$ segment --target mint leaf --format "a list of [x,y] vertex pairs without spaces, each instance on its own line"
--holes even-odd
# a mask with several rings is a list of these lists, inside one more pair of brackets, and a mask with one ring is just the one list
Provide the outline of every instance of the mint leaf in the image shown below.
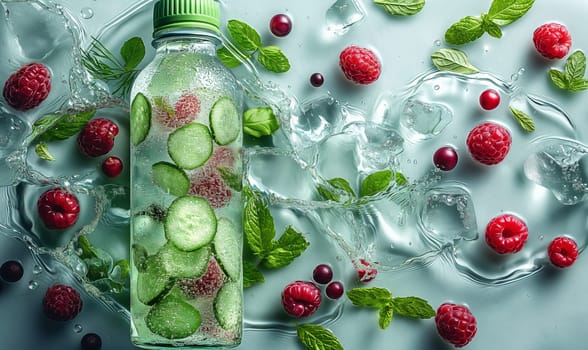
[[374,287],[368,288],[355,288],[350,290],[345,293],[354,306],[371,307],[379,308],[387,304],[391,301],[392,295],[388,290],[384,288]]
[[126,259],[120,259],[115,265],[113,269],[113,270],[118,267],[119,271],[119,276],[121,279],[125,279],[129,276],[130,270],[130,264],[128,260]]
[[248,188],[243,189],[247,199],[244,210],[244,233],[247,243],[251,250],[256,256],[263,257],[273,248],[273,240],[275,236],[275,231],[273,218],[266,202],[262,200],[259,194]]
[[482,17],[483,25],[482,23],[483,30],[489,34],[491,36],[497,38],[501,38],[502,36],[502,31],[498,24],[489,19],[487,15],[483,15]]
[[221,177],[226,184],[234,190],[238,192],[242,191],[242,174],[238,173],[236,173],[229,168],[225,167],[217,167],[217,169]]
[[570,85],[568,78],[563,72],[555,69],[551,69],[549,72],[549,76],[553,84],[557,87],[561,89],[568,89]]
[[39,140],[44,141],[54,141],[65,140],[81,131],[90,119],[96,114],[95,110],[89,111],[73,115],[63,115],[48,129],[43,133],[39,135]]
[[444,48],[433,53],[431,57],[432,61],[436,68],[442,71],[449,71],[454,73],[467,74],[475,73],[480,71],[470,63],[468,58],[466,54],[462,51],[457,49],[452,49]]
[[248,288],[256,284],[260,283],[264,283],[264,277],[261,271],[259,271],[255,265],[251,262],[247,261],[243,261],[243,287]]
[[297,326],[297,337],[307,350],[343,350],[343,347],[331,331],[319,325],[311,324],[302,324]]
[[145,55],[145,46],[142,39],[139,37],[132,37],[124,43],[120,50],[120,53],[124,61],[124,66],[127,70],[131,70],[137,67],[143,59]]
[[[342,178],[334,178],[326,181],[334,188],[343,191],[354,197],[356,196],[348,181]],[[341,197],[337,194],[332,192],[325,186],[319,185],[317,190],[321,196],[327,200],[339,201]]]
[[47,144],[43,142],[39,142],[35,147],[35,151],[39,158],[44,159],[42,160],[53,161],[57,159],[49,152]]
[[32,126],[32,131],[31,138],[34,139],[44,133],[48,130],[62,118],[62,115],[45,115],[34,122]]
[[262,43],[261,38],[257,31],[253,28],[247,24],[241,21],[232,19],[228,21],[227,27],[230,35],[233,40],[239,49],[247,51],[254,51],[262,47]]
[[260,64],[268,70],[272,72],[278,73],[282,73],[287,71],[291,68],[288,58],[284,54],[279,47],[275,46],[268,46],[260,48],[257,58]]
[[403,186],[408,184],[408,180],[405,176],[405,175],[398,171],[396,171],[395,174],[395,181],[398,186]]
[[491,5],[488,14],[489,19],[495,23],[500,26],[504,26],[509,24],[517,20],[526,14],[531,8],[534,3],[534,0],[494,0]]
[[271,251],[267,254],[263,260],[264,267],[275,269],[289,265],[292,261],[303,253],[309,245],[303,235],[290,226],[285,231],[275,244]]
[[450,44],[459,45],[467,43],[476,40],[484,34],[483,21],[479,17],[470,16],[463,18],[448,28],[445,34],[445,41]]
[[575,92],[582,91],[588,89],[588,80],[586,79],[578,79],[580,80],[575,80],[570,83],[569,88],[570,91]]
[[78,238],[78,248],[81,251],[80,258],[85,259],[97,258],[98,254],[95,249],[91,244],[86,236],[82,235]]
[[435,316],[436,312],[429,304],[426,300],[416,297],[397,297],[392,299],[390,306],[391,305],[395,313],[405,317],[420,319],[427,319]]
[[361,185],[360,195],[361,197],[374,195],[385,190],[390,184],[392,180],[394,175],[392,171],[388,170],[384,170],[382,171],[376,172],[369,175],[364,179]]
[[391,303],[390,303],[383,305],[379,310],[379,318],[378,322],[381,329],[385,329],[388,327],[392,320],[394,313],[394,309]]
[[509,109],[513,115],[513,116],[522,128],[525,131],[529,133],[535,131],[535,125],[533,119],[522,111],[515,108],[509,105]]
[[586,68],[586,57],[583,52],[578,50],[573,53],[567,58],[564,69],[564,72],[567,78],[570,83],[574,81],[584,79]]
[[225,46],[222,47],[216,51],[217,56],[222,63],[229,68],[233,68],[237,67],[241,65],[241,61],[234,56]]
[[243,131],[248,134],[254,137],[259,137],[271,135],[274,132],[279,128],[279,123],[272,109],[268,107],[259,107],[255,108],[251,108],[244,112],[243,117]]
[[386,11],[387,12],[392,15],[401,16],[408,16],[413,15],[421,11],[425,5],[425,0],[374,0],[374,4],[378,5],[383,6]]

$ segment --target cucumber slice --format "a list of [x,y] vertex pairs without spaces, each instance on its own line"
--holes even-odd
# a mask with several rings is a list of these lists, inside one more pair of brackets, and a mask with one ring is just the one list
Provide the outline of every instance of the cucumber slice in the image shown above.
[[182,196],[187,194],[190,188],[190,180],[184,171],[173,164],[166,162],[159,162],[152,165],[152,176],[154,183],[165,191],[165,192],[175,196]]
[[219,290],[214,301],[214,309],[215,317],[221,327],[226,330],[236,329],[242,322],[242,291],[237,282],[228,282]]
[[185,338],[195,333],[201,325],[201,316],[199,311],[191,305],[175,296],[169,295],[151,308],[145,319],[146,324],[150,331],[167,339],[178,339]]
[[222,145],[226,145],[237,139],[241,130],[241,125],[239,115],[237,108],[231,99],[227,97],[223,97],[214,103],[209,116],[211,129],[217,144]]
[[214,238],[217,228],[217,220],[213,209],[204,198],[189,195],[176,198],[169,207],[167,215],[164,222],[164,229],[166,238],[174,244],[179,249],[185,251],[191,251],[202,247],[210,243]]
[[172,159],[180,168],[189,170],[194,169],[204,164],[211,156],[213,148],[213,144],[209,129],[206,125],[199,123],[191,123],[177,129],[169,135],[167,143],[168,153]]
[[151,125],[151,106],[149,101],[142,93],[138,93],[133,100],[131,105],[130,122],[131,126],[130,135],[131,141],[133,145],[137,145],[143,142],[148,135]]
[[137,276],[137,298],[143,303],[150,306],[161,295],[168,291],[170,286],[171,286],[170,279],[163,266],[160,259],[157,255],[146,257],[143,264],[144,270],[139,272]]
[[201,248],[193,251],[187,252],[180,250],[170,242],[167,242],[158,252],[160,259],[165,270],[171,278],[197,278],[203,275],[206,271],[211,253],[211,248],[207,246]]
[[226,274],[233,280],[238,280],[241,274],[242,248],[240,236],[241,235],[235,224],[227,218],[220,218],[217,223],[217,231],[214,240],[214,247],[217,260]]

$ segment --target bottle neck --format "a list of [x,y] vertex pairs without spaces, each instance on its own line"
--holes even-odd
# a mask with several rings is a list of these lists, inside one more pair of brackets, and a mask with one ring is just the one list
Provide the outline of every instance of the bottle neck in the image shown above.
[[220,38],[213,33],[207,31],[205,32],[191,32],[174,32],[155,38],[152,43],[153,46],[156,50],[156,54],[185,53],[195,53],[211,55],[216,55],[216,48],[220,43]]

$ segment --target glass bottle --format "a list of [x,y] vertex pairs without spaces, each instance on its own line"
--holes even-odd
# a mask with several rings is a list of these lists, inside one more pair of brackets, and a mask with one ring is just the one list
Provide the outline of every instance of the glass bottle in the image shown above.
[[131,243],[131,339],[135,345],[146,348],[175,347],[230,347],[241,342],[243,305],[242,290],[242,209],[240,188],[242,168],[242,91],[235,78],[216,57],[216,47],[220,44],[219,29],[219,4],[213,0],[157,0],[154,5],[154,19],[153,45],[156,51],[153,61],[138,75],[131,92]]

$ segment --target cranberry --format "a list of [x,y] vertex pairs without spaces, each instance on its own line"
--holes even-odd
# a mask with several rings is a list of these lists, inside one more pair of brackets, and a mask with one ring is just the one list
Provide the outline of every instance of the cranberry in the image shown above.
[[334,281],[329,284],[326,288],[326,294],[329,298],[333,299],[337,299],[341,297],[343,295],[344,291],[344,287],[342,283],[338,281]]
[[13,260],[5,261],[0,268],[0,277],[4,280],[8,282],[17,282],[22,278],[23,274],[23,267],[21,263]]
[[484,91],[480,94],[479,101],[481,107],[486,110],[490,110],[494,109],[499,105],[500,101],[500,97],[499,93],[495,90],[491,89],[488,89]]
[[281,37],[285,36],[289,34],[292,28],[292,24],[291,20],[287,15],[283,14],[276,14],[271,18],[270,23],[270,29],[272,33],[276,36]]
[[313,73],[310,77],[310,81],[311,85],[315,87],[319,87],[323,85],[324,81],[324,76],[320,73],[316,72],[318,73]]
[[433,157],[433,162],[437,168],[443,171],[449,171],[455,168],[457,164],[458,160],[458,155],[455,149],[449,146],[439,148],[434,154]]
[[82,337],[81,342],[82,350],[100,350],[102,345],[101,337],[98,335],[94,333],[87,333]]
[[115,156],[108,156],[110,157],[106,158],[102,164],[102,169],[105,175],[111,178],[114,178],[118,176],[122,172],[123,168],[123,164],[121,159]]
[[315,267],[313,273],[313,277],[314,281],[320,284],[325,284],[329,283],[332,279],[333,275],[333,272],[330,266],[325,264],[320,264]]

